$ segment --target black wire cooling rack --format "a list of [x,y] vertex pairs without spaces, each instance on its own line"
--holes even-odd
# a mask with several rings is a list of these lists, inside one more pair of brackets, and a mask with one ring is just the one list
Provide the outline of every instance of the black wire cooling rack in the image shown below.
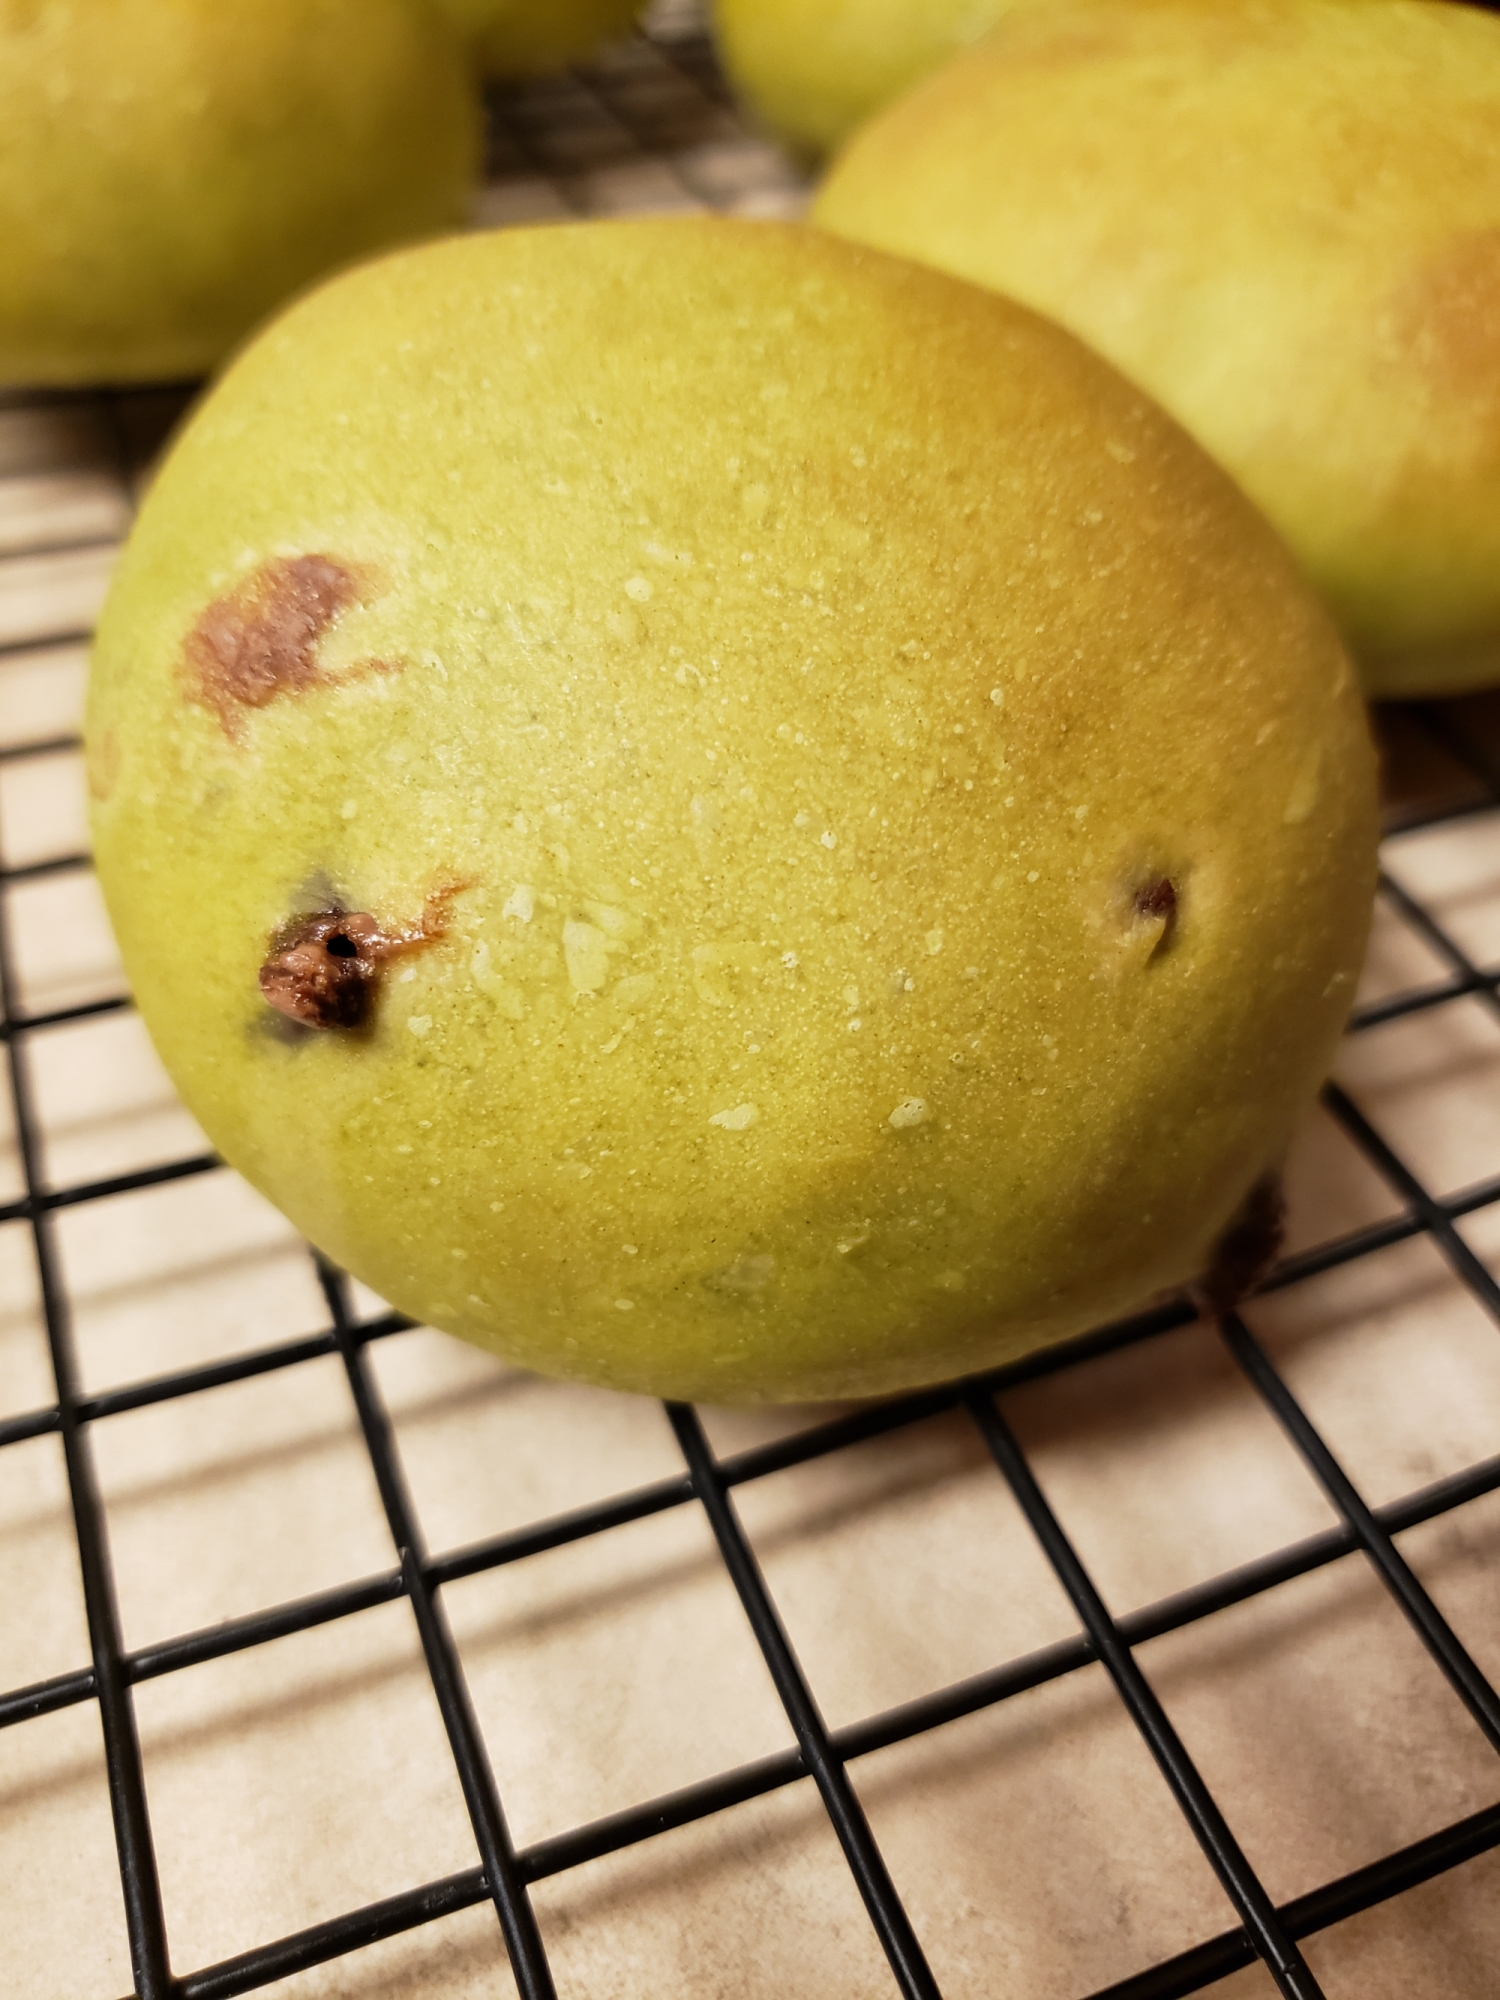
[[[124,994],[28,1012],[18,963],[13,895],[43,877],[88,870],[83,852],[0,865],[0,999],[23,1194],[0,1205],[0,1228],[30,1234],[57,1400],[0,1422],[0,1450],[53,1433],[61,1440],[87,1614],[89,1664],[0,1695],[0,1727],[12,1728],[77,1703],[97,1705],[137,2000],[226,2000],[473,1906],[492,1903],[517,1990],[531,2000],[557,1990],[530,1897],[535,1883],[787,1786],[815,1785],[901,1995],[931,2000],[941,1991],[848,1772],[852,1762],[1100,1662],[1232,1904],[1238,1925],[1092,1995],[1092,2000],[1156,2000],[1203,1991],[1259,1958],[1282,1993],[1308,2000],[1322,1991],[1299,1942],[1500,1845],[1500,1802],[1277,1907],[1135,1658],[1139,1646],[1353,1556],[1369,1564],[1492,1749],[1500,1749],[1500,1699],[1397,1547],[1394,1537],[1500,1488],[1500,1456],[1485,1458],[1379,1507],[1369,1507],[1245,1320],[1231,1314],[1215,1331],[1330,1503],[1339,1525],[1114,1618],[1006,1418],[1007,1393],[1115,1350],[1146,1346],[1193,1322],[1194,1307],[1180,1298],[986,1376],[860,1410],[734,1454],[717,1455],[695,1409],[669,1406],[681,1472],[442,1555],[428,1549],[371,1360],[372,1347],[409,1325],[393,1313],[360,1317],[344,1276],[316,1261],[327,1324],[319,1331],[96,1394],[83,1390],[57,1228],[65,1210],[93,1210],[130,1191],[224,1170],[205,1154],[82,1184],[54,1184],[47,1172],[33,1063],[46,1038],[84,1018],[129,1007]],[[410,1604],[473,1830],[473,1865],[194,1971],[173,1969],[134,1703],[141,1684],[403,1598]],[[675,1508],[701,1509],[792,1728],[794,1746],[518,1849],[443,1607],[445,1586]],[[973,1425],[1077,1613],[1074,1635],[842,1728],[828,1728],[735,1506],[737,1488],[911,1427],[952,1411]],[[119,1415],[301,1365],[335,1356],[346,1376],[396,1557],[381,1573],[132,1651],[124,1645],[93,1441]],[[648,205],[790,206],[795,174],[734,123],[704,40],[682,31],[635,44],[602,69],[495,101],[491,218]],[[1457,1225],[1500,1198],[1500,1175],[1446,1194],[1433,1191],[1343,1088],[1328,1087],[1326,1108],[1396,1199],[1397,1213],[1283,1260],[1264,1288],[1285,1291],[1417,1236],[1429,1239],[1490,1322],[1500,1321],[1500,1289]],[[1416,707],[1387,718],[1398,773],[1410,766],[1419,800],[1391,811],[1386,855],[1423,830],[1500,810],[1500,769],[1490,708],[1473,702]],[[1387,994],[1354,1015],[1352,1036],[1471,999],[1500,1015],[1500,971],[1476,963],[1430,908],[1387,875],[1380,888],[1388,912],[1448,968],[1446,976]],[[127,491],[184,399],[160,393],[34,399],[22,406],[80,413],[112,434]],[[77,748],[70,732],[5,744],[0,757],[10,769]],[[29,655],[76,646],[88,633],[73,629],[27,637]]]

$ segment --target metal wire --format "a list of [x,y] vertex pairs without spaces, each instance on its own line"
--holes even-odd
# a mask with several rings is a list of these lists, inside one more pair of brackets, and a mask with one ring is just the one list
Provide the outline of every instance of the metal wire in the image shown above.
[[[223,2000],[489,1900],[524,2000],[545,2000],[555,1989],[528,1892],[534,1883],[807,1779],[817,1787],[901,1994],[935,2000],[940,1990],[846,1772],[849,1763],[1102,1661],[1242,1920],[1239,1925],[1094,1996],[1092,2000],[1160,2000],[1202,1991],[1260,1957],[1282,1993],[1309,2000],[1320,1991],[1297,1942],[1500,1845],[1500,1806],[1491,1807],[1277,1908],[1133,1656],[1140,1645],[1357,1554],[1371,1564],[1492,1747],[1500,1747],[1500,1700],[1395,1547],[1393,1536],[1500,1489],[1500,1457],[1490,1458],[1375,1509],[1368,1506],[1242,1319],[1228,1318],[1221,1334],[1343,1523],[1157,1602],[1114,1616],[1105,1607],[996,1400],[1009,1389],[1191,1325],[1193,1305],[1174,1300],[972,1381],[916,1393],[726,1458],[716,1457],[693,1410],[668,1405],[686,1471],[465,1547],[431,1555],[403,1480],[367,1348],[409,1327],[397,1313],[359,1321],[340,1274],[317,1264],[329,1320],[322,1330],[91,1396],[80,1391],[66,1288],[52,1236],[57,1213],[222,1168],[211,1154],[59,1188],[48,1183],[31,1071],[32,1047],[57,1028],[130,1005],[122,994],[33,1014],[22,1004],[9,894],[16,886],[86,869],[87,856],[74,853],[0,866],[0,1013],[24,1194],[0,1206],[0,1222],[30,1231],[56,1391],[52,1404],[0,1421],[0,1449],[53,1432],[61,1438],[84,1591],[91,1659],[70,1672],[0,1694],[0,1728],[92,1701],[100,1713],[136,2000]],[[474,1831],[476,1865],[191,1972],[172,1971],[133,1705],[136,1685],[403,1599],[410,1603]],[[447,1584],[680,1507],[701,1507],[792,1725],[797,1745],[516,1850],[441,1602]],[[962,1408],[975,1422],[1081,1619],[1078,1634],[839,1729],[828,1729],[735,1513],[733,1489]],[[106,1519],[92,1465],[91,1430],[112,1417],[337,1355],[342,1361],[397,1557],[390,1569],[128,1653],[120,1637]],[[1472,997],[1500,1013],[1500,972],[1476,964],[1399,878],[1399,844],[1409,832],[1500,808],[1500,770],[1457,705],[1424,704],[1410,714],[1436,750],[1467,774],[1464,789],[1396,823],[1381,888],[1388,910],[1450,968],[1450,976],[1388,996],[1354,1016],[1356,1035]],[[1346,1091],[1329,1086],[1327,1108],[1403,1205],[1399,1214],[1283,1260],[1263,1289],[1283,1290],[1412,1238],[1429,1237],[1485,1313],[1500,1321],[1500,1288],[1455,1227],[1459,1219],[1500,1201],[1500,1176],[1444,1195],[1429,1188]],[[607,70],[564,85],[603,134],[591,157],[652,158],[663,152],[659,117]],[[586,212],[595,198],[586,172],[564,172],[535,102],[515,93],[496,102],[496,146],[547,179],[565,207]],[[725,98],[706,43],[690,37],[659,45],[659,61],[693,85],[708,120]],[[127,490],[138,462],[143,405],[127,396],[74,398],[114,427]],[[0,750],[8,766],[76,749],[73,736],[52,734]],[[684,200],[707,202],[701,166],[678,173]],[[41,642],[62,649],[89,636],[70,630]]]
[[690,1470],[696,1497],[705,1509],[718,1547],[796,1735],[804,1767],[812,1774],[900,1990],[907,2000],[938,2000],[939,1991],[864,1814],[831,1741],[730,1500],[727,1486],[695,1412],[685,1405],[669,1404],[666,1410]]
[[1322,1990],[1282,1924],[1269,1895],[1254,1872],[1058,1520],[1014,1436],[991,1397],[973,1391],[966,1400],[972,1416],[1076,1610],[1125,1707],[1163,1773],[1182,1812],[1231,1901],[1242,1917],[1245,1932],[1288,2000],[1321,2000]]

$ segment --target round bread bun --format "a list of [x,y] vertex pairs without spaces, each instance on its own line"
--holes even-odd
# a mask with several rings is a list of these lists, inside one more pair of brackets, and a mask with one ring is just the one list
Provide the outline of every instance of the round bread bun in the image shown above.
[[438,244],[367,265],[299,303],[237,361],[190,422],[155,482],[118,570],[97,643],[87,734],[100,876],[145,1022],[211,1141],[319,1245],[405,1311],[538,1369],[661,1394],[735,1401],[872,1394],[965,1371],[1073,1333],[1199,1271],[1324,1076],[1360,961],[1373,881],[1373,768],[1363,708],[1336,632],[1261,518],[1173,423],[1066,332],[982,290],[801,227],[675,218],[508,231]]
[[814,211],[823,227],[994,287],[1056,317],[1163,402],[1267,512],[1341,622],[1374,695],[1450,692],[1500,679],[1500,23],[1472,7],[1428,0],[1083,0],[1013,17],[860,131],[834,168]]

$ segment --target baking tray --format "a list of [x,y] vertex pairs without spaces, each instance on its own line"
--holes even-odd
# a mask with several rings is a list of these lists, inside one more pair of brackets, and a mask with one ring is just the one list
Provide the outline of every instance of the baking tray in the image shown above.
[[[738,1412],[670,1407],[541,1381],[405,1322],[317,1259],[212,1154],[171,1093],[128,1002],[86,858],[77,721],[88,632],[143,475],[188,391],[10,397],[0,407],[0,970],[11,1100],[0,1118],[0,1876],[6,1992],[16,2000],[210,2000],[271,1987],[279,1994],[866,2000],[896,1992],[961,2000],[1146,2000],[1196,1992],[1479,2000],[1500,1986],[1497,1547],[1500,1475],[1500,707],[1485,699],[1386,712],[1388,838],[1371,956],[1336,1078],[1292,1155],[1287,1253],[1244,1316],[1214,1328],[1177,1299],[988,1377],[867,1408]],[[691,7],[657,7],[648,32],[567,79],[495,95],[482,223],[679,208],[794,215],[804,199],[796,167],[739,120]]]

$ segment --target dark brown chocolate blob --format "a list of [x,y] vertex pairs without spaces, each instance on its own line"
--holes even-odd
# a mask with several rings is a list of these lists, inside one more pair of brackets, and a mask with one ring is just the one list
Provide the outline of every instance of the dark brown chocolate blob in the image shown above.
[[1255,1182],[1234,1220],[1216,1245],[1212,1262],[1196,1289],[1210,1312],[1217,1317],[1234,1309],[1255,1287],[1274,1262],[1282,1245],[1285,1206],[1280,1177],[1272,1173]]
[[354,570],[323,554],[265,561],[231,593],[209,605],[187,637],[184,650],[193,697],[216,712],[227,736],[237,740],[242,731],[244,710],[262,708],[282,695],[299,693],[328,680],[319,667],[316,648],[329,625],[361,595],[362,581]]

